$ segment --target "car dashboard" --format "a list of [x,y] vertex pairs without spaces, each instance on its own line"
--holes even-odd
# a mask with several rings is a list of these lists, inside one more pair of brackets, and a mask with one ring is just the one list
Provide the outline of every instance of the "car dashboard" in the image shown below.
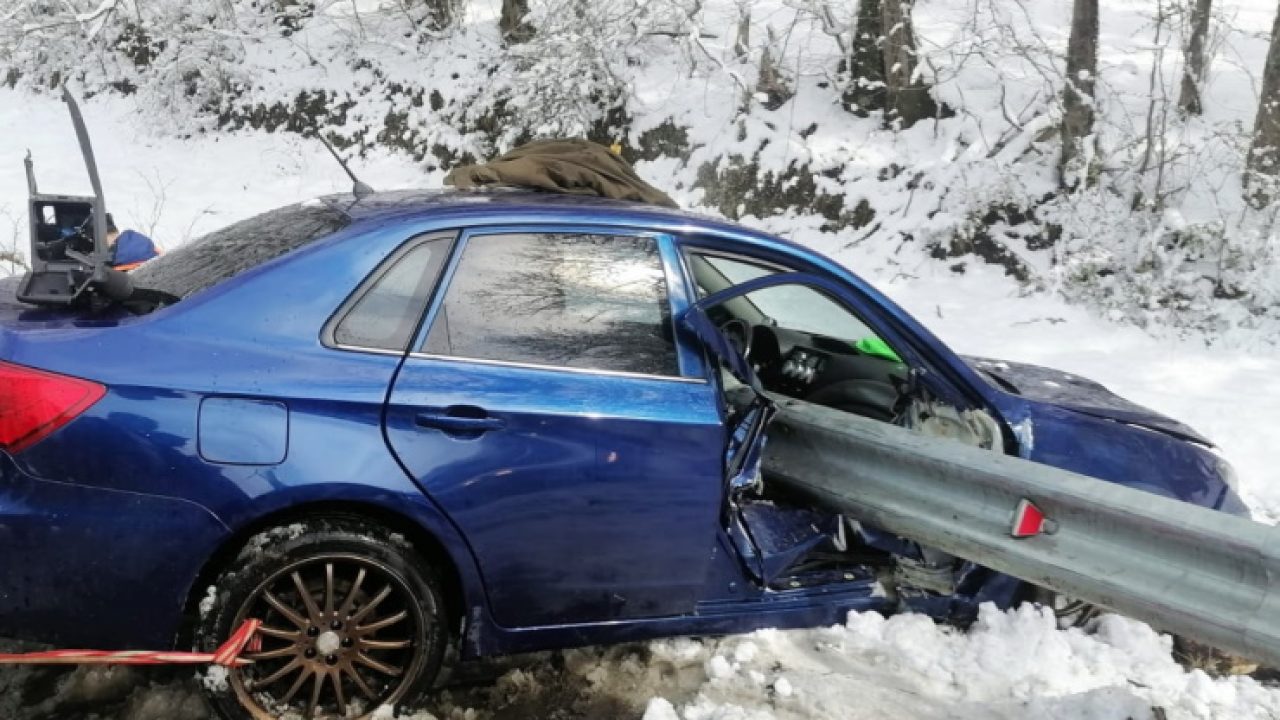
[[765,389],[796,398],[882,420],[890,421],[897,415],[904,390],[908,384],[909,370],[905,364],[859,351],[853,342],[802,331],[757,324],[751,330],[747,356]]

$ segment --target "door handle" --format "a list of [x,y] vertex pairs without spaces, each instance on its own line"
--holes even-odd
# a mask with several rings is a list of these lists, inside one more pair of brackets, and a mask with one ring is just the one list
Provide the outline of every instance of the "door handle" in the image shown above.
[[505,421],[495,417],[473,417],[454,414],[450,414],[451,409],[440,412],[420,412],[415,417],[415,424],[420,427],[437,429],[453,433],[480,433],[505,428]]

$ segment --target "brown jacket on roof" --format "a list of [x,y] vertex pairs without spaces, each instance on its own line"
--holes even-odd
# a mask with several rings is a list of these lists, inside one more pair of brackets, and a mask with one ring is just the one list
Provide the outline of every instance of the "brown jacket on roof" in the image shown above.
[[467,188],[495,185],[517,186],[567,194],[594,195],[608,198],[637,201],[674,208],[678,207],[670,197],[642,180],[628,163],[601,145],[585,140],[572,139],[535,141],[519,147],[488,163],[462,166],[450,171],[444,184]]

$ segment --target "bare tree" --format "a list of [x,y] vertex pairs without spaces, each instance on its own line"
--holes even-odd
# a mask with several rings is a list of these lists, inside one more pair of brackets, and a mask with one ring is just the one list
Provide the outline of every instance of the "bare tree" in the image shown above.
[[525,22],[525,16],[529,14],[528,0],[502,0],[501,13],[499,24],[503,39],[510,44],[525,42],[531,38],[534,32],[533,27]]
[[849,75],[850,81],[843,94],[842,100],[846,109],[861,117],[867,117],[872,111],[885,109],[885,70],[881,43],[883,28],[880,0],[860,0],[857,5],[854,33],[848,56],[842,63]]
[[447,29],[460,19],[463,9],[462,0],[398,0],[399,5],[414,27],[429,31],[441,31]]
[[1184,113],[1199,115],[1202,111],[1200,86],[1205,76],[1206,66],[1205,47],[1210,23],[1212,0],[1195,0],[1190,19],[1190,35],[1185,47],[1185,59],[1179,101],[1179,106]]
[[750,48],[750,34],[751,12],[750,4],[742,0],[738,0],[737,6],[738,18],[738,24],[735,37],[734,48],[734,55],[740,60],[748,55]]
[[[1280,11],[1278,11],[1273,26],[1268,54],[1266,58],[1253,138],[1246,166],[1252,175],[1268,176],[1273,182],[1280,174]],[[1269,189],[1254,186],[1253,198],[1256,202],[1265,203],[1271,195]],[[1246,177],[1247,183],[1253,178]]]
[[25,218],[11,214],[6,206],[0,206],[0,216],[7,220],[11,230],[9,240],[0,239],[0,277],[26,270],[28,266],[23,254],[19,249],[25,226]]
[[[1163,70],[1165,44],[1162,39],[1167,19],[1165,0],[1156,0],[1156,10],[1154,30],[1153,54],[1149,78],[1148,99],[1142,157],[1137,170],[1138,186],[1131,205],[1136,209],[1150,203],[1152,208],[1162,204],[1166,167],[1168,161],[1167,134],[1168,115],[1171,104]],[[1156,171],[1153,185],[1148,193],[1146,178],[1148,171],[1154,166]]]
[[864,117],[877,110],[884,110],[886,121],[900,120],[905,127],[937,114],[939,108],[930,95],[930,88],[917,78],[918,56],[916,39],[911,20],[912,0],[862,0],[858,4],[852,41],[841,67],[849,73],[850,81],[842,96],[842,102],[847,110]]
[[935,116],[938,108],[930,96],[929,87],[916,78],[917,60],[918,55],[915,35],[911,20],[912,0],[881,0],[881,12],[884,34],[883,55],[886,109],[890,118],[900,118],[904,126],[909,126],[920,120]]
[[[1097,72],[1097,51],[1099,27],[1098,12],[1098,0],[1075,0],[1068,46],[1065,83],[1063,93],[1062,150],[1059,162],[1060,181],[1066,187],[1078,187],[1080,178],[1073,175],[1074,165],[1078,164],[1085,140],[1092,134],[1094,117],[1093,99]],[[1086,167],[1083,175],[1087,183],[1090,173]]]
[[763,96],[763,105],[770,110],[776,110],[784,104],[795,94],[790,86],[787,78],[781,70],[773,54],[773,48],[778,45],[778,39],[770,26],[767,30],[767,43],[763,49],[759,65],[759,72],[756,88],[756,93]]

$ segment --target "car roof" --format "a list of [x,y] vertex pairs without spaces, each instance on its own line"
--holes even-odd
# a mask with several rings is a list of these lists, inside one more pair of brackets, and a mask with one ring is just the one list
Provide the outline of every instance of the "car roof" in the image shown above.
[[422,189],[378,192],[359,198],[349,193],[326,196],[320,199],[328,206],[347,215],[354,222],[381,221],[430,215],[457,217],[462,221],[491,222],[497,217],[508,216],[532,217],[544,222],[589,223],[596,222],[607,225],[630,225],[668,229],[679,228],[686,232],[707,231],[738,236],[746,234],[776,244],[795,249],[802,249],[797,244],[769,234],[706,215],[638,202],[611,199],[590,195],[576,195],[502,187],[481,189]]
[[608,213],[637,212],[705,220],[709,218],[695,214],[637,202],[610,199],[597,196],[549,192],[511,187],[495,187],[474,189],[443,188],[439,189],[411,189],[377,192],[358,198],[350,193],[335,194],[321,198],[330,206],[345,213],[355,222],[387,216],[427,211],[470,210],[479,207],[498,210],[565,210],[570,208]]

